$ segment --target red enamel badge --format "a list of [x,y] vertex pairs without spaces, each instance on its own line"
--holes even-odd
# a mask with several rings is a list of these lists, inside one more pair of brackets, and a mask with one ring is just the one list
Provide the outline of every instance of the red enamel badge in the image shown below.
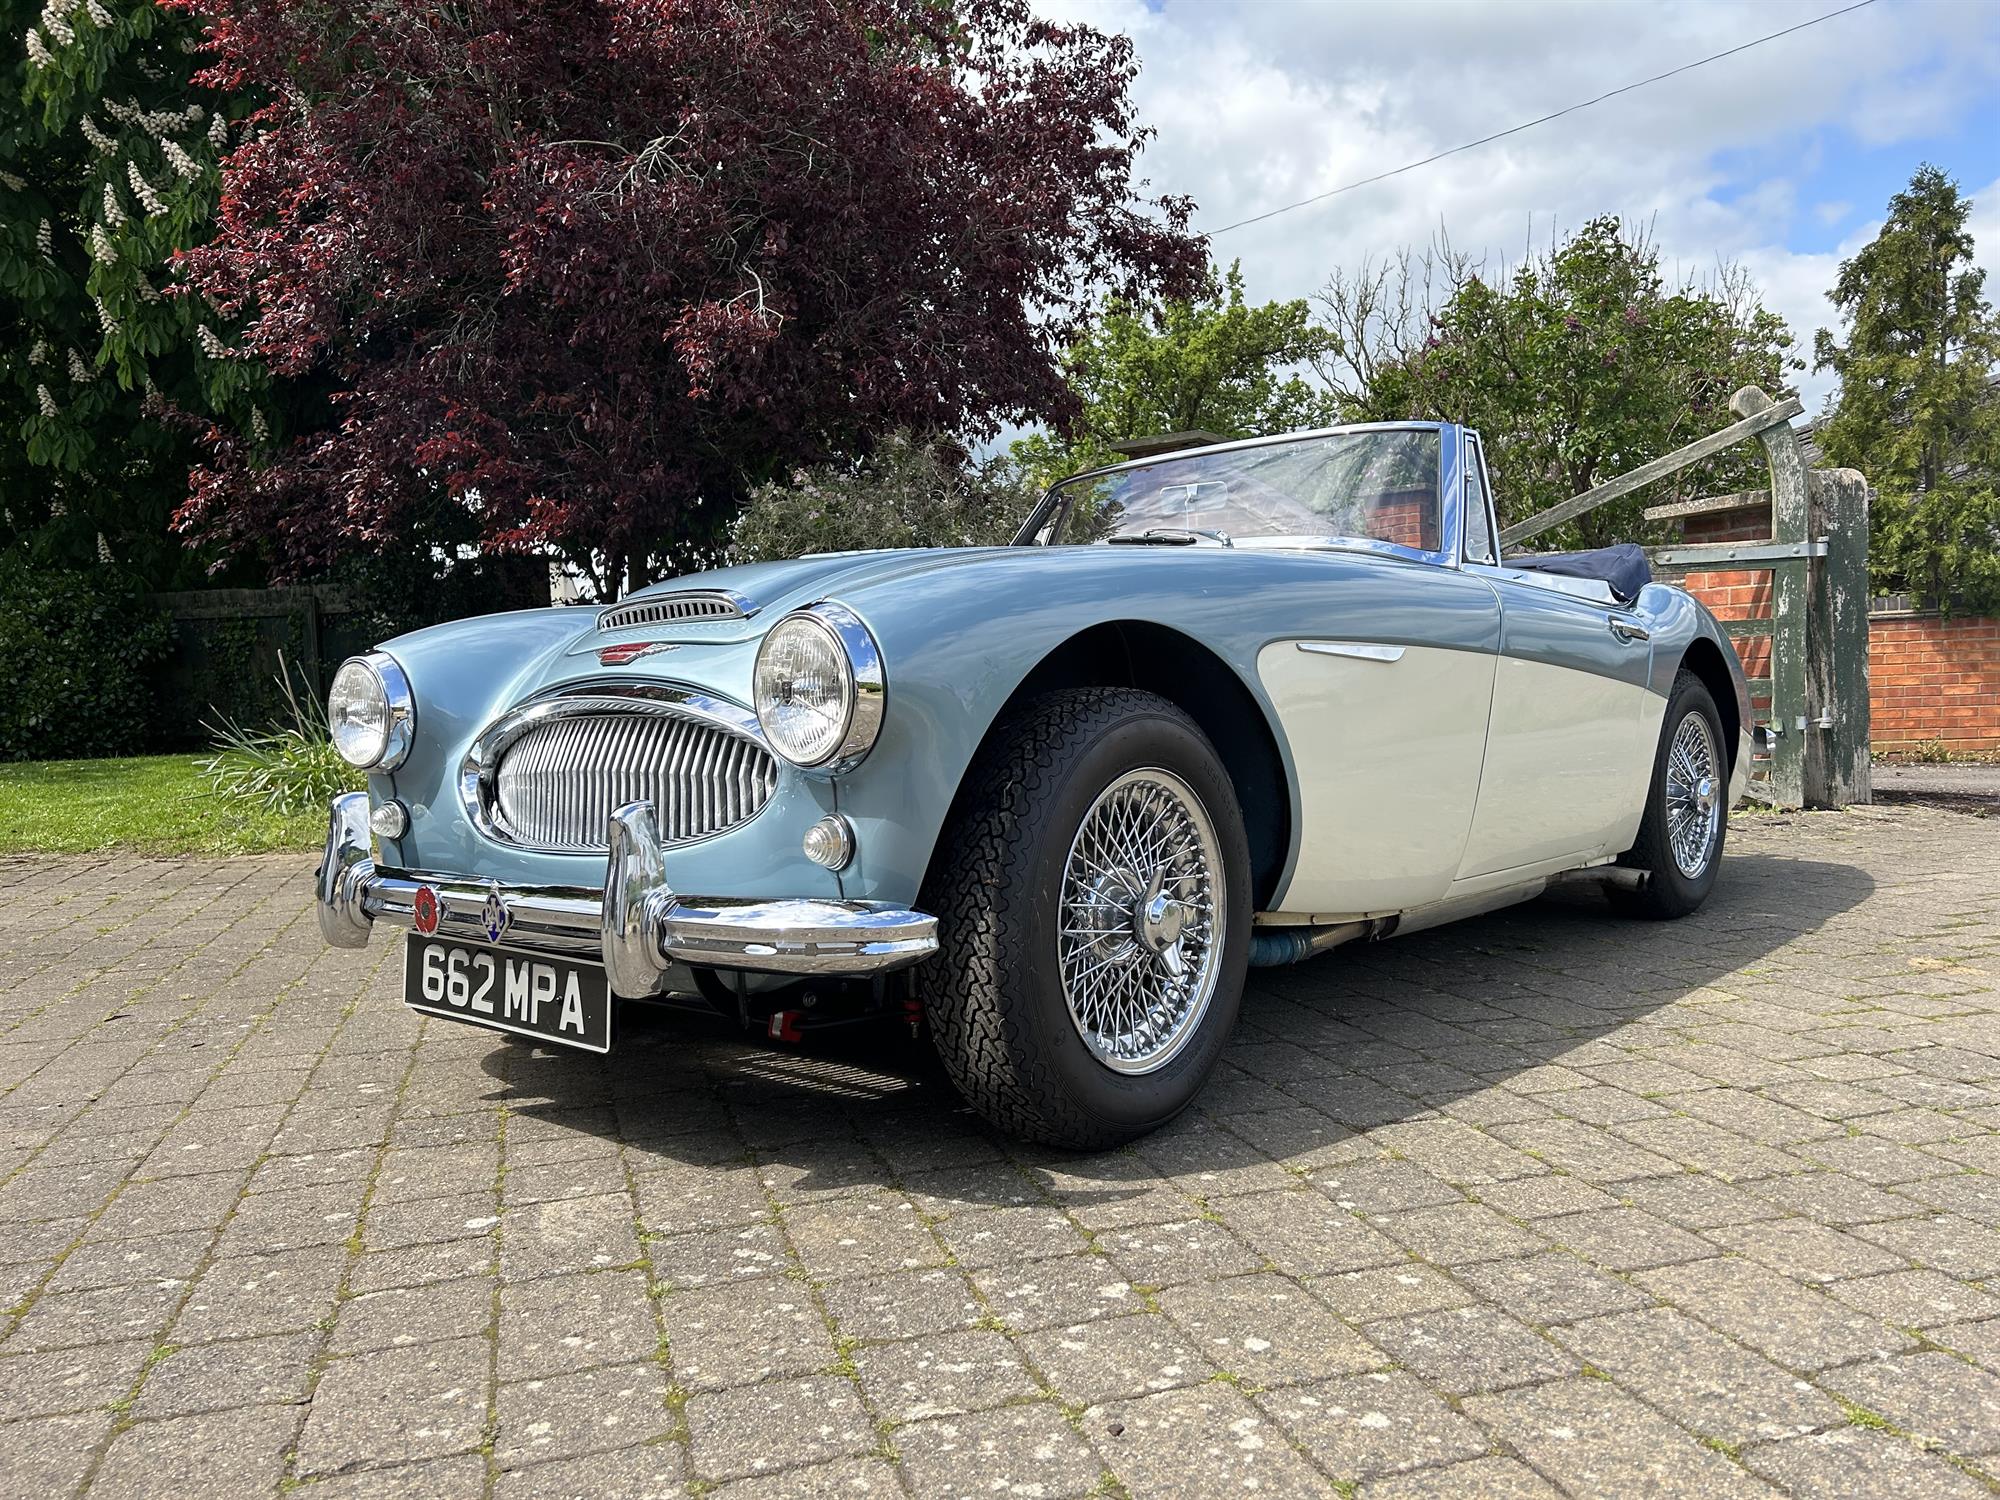
[[600,648],[597,653],[600,664],[607,666],[622,666],[645,656],[677,649],[674,643],[647,641],[624,643]]
[[438,928],[441,912],[439,899],[433,888],[425,885],[418,887],[413,900],[413,918],[416,931],[425,935],[434,934]]

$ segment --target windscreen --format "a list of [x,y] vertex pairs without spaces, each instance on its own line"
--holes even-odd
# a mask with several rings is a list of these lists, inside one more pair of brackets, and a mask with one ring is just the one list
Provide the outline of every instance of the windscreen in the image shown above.
[[1061,483],[1055,490],[1061,504],[1051,541],[1075,542],[1147,539],[1289,537],[1368,539],[1432,552],[1440,547],[1440,434],[1433,428],[1334,433],[1234,450],[1201,452]]

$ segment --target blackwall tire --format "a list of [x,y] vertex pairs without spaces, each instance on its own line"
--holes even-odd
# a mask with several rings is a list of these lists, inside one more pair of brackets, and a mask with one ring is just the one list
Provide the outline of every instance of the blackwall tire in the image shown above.
[[1727,833],[1730,769],[1720,716],[1708,687],[1691,672],[1679,673],[1664,716],[1643,818],[1634,847],[1619,859],[1622,865],[1647,871],[1646,885],[1636,891],[1610,890],[1614,905],[1632,915],[1655,920],[1677,919],[1698,910],[1715,886]]
[[919,904],[939,917],[940,952],[918,975],[940,1061],[965,1099],[997,1127],[1030,1140],[1075,1149],[1105,1148],[1154,1130],[1188,1108],[1215,1065],[1241,1006],[1252,913],[1248,844],[1234,788],[1214,748],[1191,718],[1164,698],[1130,689],[1076,689],[1038,699],[994,732],[970,770]]

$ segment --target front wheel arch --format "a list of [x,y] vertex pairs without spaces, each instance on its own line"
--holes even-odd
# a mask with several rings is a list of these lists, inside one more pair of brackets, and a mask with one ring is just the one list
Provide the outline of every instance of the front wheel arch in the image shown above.
[[1250,846],[1253,899],[1257,911],[1267,909],[1293,859],[1297,809],[1281,741],[1267,709],[1233,667],[1207,645],[1171,627],[1144,620],[1114,620],[1084,628],[1049,650],[1018,684],[993,717],[959,781],[924,878],[928,884],[946,847],[942,832],[961,814],[973,768],[997,737],[1033,700],[1074,688],[1136,688],[1167,700],[1194,720],[1212,744],[1232,782]]

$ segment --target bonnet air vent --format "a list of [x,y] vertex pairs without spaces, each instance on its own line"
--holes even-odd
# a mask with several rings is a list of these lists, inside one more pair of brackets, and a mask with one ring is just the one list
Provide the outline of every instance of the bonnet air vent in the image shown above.
[[753,610],[737,597],[721,592],[690,592],[647,599],[607,609],[597,615],[597,630],[607,631],[639,626],[690,621],[746,618]]

